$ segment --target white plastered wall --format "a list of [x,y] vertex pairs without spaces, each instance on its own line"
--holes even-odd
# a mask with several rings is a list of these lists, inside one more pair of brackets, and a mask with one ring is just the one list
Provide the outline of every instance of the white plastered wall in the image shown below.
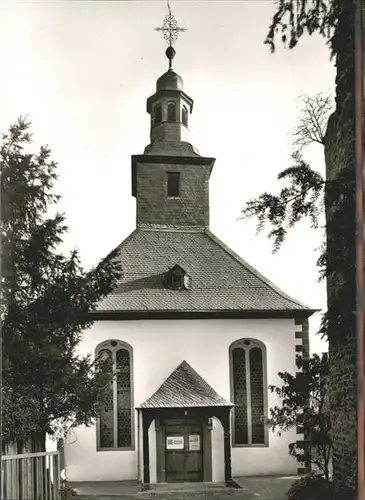
[[[133,348],[134,392],[134,403],[136,408],[152,395],[184,359],[223,397],[230,401],[229,345],[236,340],[243,338],[252,338],[260,340],[265,344],[267,352],[267,384],[280,384],[279,371],[295,372],[295,331],[294,320],[286,319],[265,320],[255,319],[249,320],[235,319],[233,320],[150,320],[128,321],[96,321],[89,330],[85,331],[79,349],[82,354],[93,353],[98,344],[107,339],[119,339],[130,344]],[[129,479],[141,479],[143,453],[140,435],[139,468],[138,461],[137,411],[135,417],[135,437],[136,449],[132,451],[96,451],[96,426],[77,428],[76,439],[72,438],[65,448],[66,472],[69,481],[115,481]],[[269,432],[269,447],[241,447],[232,449],[232,471],[234,477],[247,475],[266,474],[295,474],[297,466],[295,460],[288,455],[288,444],[296,439],[295,430],[283,434],[280,438]],[[220,481],[224,477],[223,444],[219,422],[215,422],[212,434],[212,454],[213,480]],[[149,434],[151,479],[156,477],[155,432],[151,426]],[[276,395],[269,393],[268,400],[270,408],[280,402]]]

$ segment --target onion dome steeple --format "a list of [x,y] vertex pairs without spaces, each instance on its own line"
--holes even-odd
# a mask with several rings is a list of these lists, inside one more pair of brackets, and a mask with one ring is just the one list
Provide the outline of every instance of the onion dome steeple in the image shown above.
[[[156,93],[164,90],[183,90],[183,81],[182,77],[175,72],[172,68],[172,60],[176,54],[176,50],[170,44],[165,53],[169,61],[169,67],[168,71],[161,76],[157,81],[156,86]],[[178,28],[182,30],[184,28]]]
[[193,101],[184,91],[184,85],[182,77],[175,72],[172,67],[172,61],[176,55],[176,51],[173,46],[178,37],[178,33],[186,31],[185,28],[179,27],[175,18],[171,11],[171,7],[168,2],[168,12],[161,27],[154,28],[157,31],[161,31],[168,44],[167,49],[165,53],[169,63],[168,71],[159,77],[156,83],[156,93],[147,99],[147,112],[151,115],[150,143],[145,149],[145,154],[166,154],[171,155],[173,151],[177,154],[187,156],[196,156],[197,154],[193,147],[187,142],[189,135],[189,117],[193,108]]

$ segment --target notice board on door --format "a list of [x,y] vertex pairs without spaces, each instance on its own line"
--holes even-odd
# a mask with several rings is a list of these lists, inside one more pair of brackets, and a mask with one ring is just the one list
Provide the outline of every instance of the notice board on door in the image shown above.
[[185,449],[184,448],[184,436],[167,436],[166,439],[166,449],[171,450]]
[[200,435],[198,434],[193,434],[189,435],[189,451],[200,451]]

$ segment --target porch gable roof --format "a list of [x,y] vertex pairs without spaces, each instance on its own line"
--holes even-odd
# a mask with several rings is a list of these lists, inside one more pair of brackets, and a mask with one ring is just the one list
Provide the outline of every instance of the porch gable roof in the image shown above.
[[234,405],[219,395],[186,361],[183,361],[170,375],[150,398],[140,405],[140,409],[185,408],[208,407],[233,407]]

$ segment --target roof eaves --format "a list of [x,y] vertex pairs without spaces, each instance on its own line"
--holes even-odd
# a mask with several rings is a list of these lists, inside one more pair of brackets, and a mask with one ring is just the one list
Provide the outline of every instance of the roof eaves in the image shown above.
[[126,310],[98,309],[94,310],[89,313],[93,318],[93,320],[119,320],[158,319],[275,319],[280,319],[307,318],[313,314],[321,311],[320,309],[302,308],[296,309],[284,309],[280,310],[276,309],[264,309],[260,310],[240,309],[210,310],[170,310],[166,309],[142,310]]

